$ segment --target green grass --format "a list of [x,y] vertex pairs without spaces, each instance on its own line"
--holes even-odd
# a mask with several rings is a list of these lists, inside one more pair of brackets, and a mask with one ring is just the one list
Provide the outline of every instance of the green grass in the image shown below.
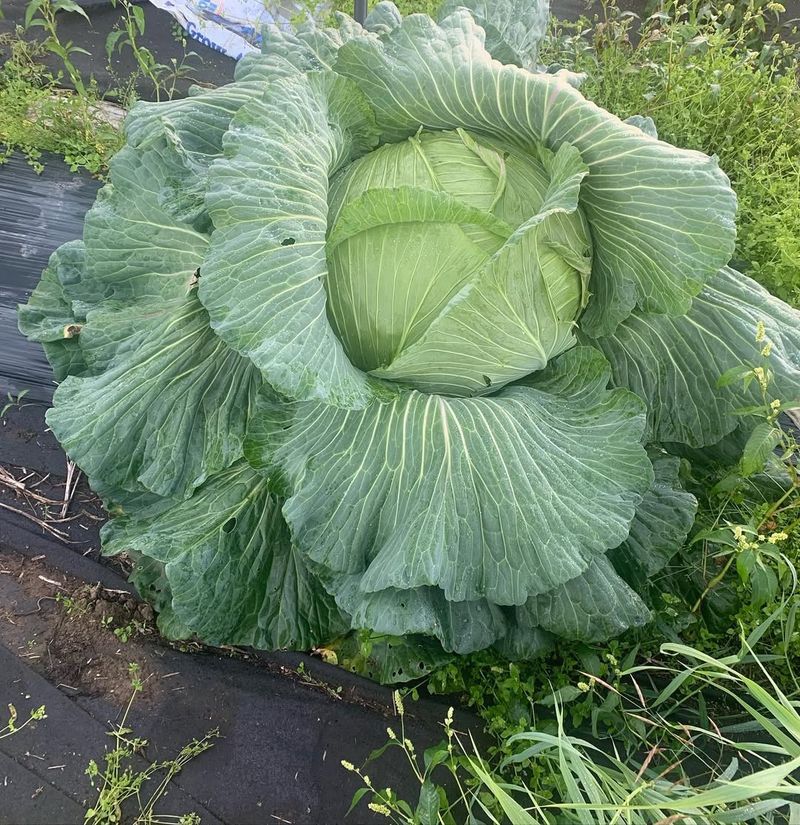
[[[800,767],[800,717],[797,706],[770,677],[768,657],[758,658],[745,640],[740,653],[720,661],[686,645],[666,644],[661,649],[664,664],[629,667],[619,671],[620,684],[633,685],[616,714],[640,730],[639,747],[634,753],[619,748],[617,740],[601,743],[590,735],[575,735],[565,718],[563,699],[556,691],[547,694],[554,709],[554,727],[535,725],[505,740],[506,758],[501,762],[481,756],[473,739],[457,732],[458,719],[451,707],[444,721],[444,740],[420,755],[406,736],[402,696],[395,696],[400,728],[388,728],[388,742],[359,767],[345,760],[342,767],[358,775],[363,786],[353,798],[353,808],[365,797],[370,798],[369,808],[396,823],[453,825],[465,821],[527,825],[616,825],[663,825],[680,822],[715,825],[725,822],[795,822],[800,814],[797,772]],[[374,786],[366,769],[388,749],[400,752],[420,787],[418,799],[401,799],[393,790]],[[720,698],[735,712],[726,717]],[[608,696],[616,695],[618,688],[605,684]],[[752,678],[744,668],[756,671]]]
[[[434,17],[441,3],[441,0],[395,0],[395,4],[403,16],[415,13],[423,13]],[[342,11],[350,15],[353,15],[354,3],[350,0],[334,0],[333,6],[334,10]],[[368,8],[373,8],[376,4],[378,0],[371,0],[368,4]]]
[[85,169],[97,176],[104,171],[109,159],[123,144],[121,131],[100,115],[100,99],[91,86],[82,96],[59,88],[59,78],[53,75],[39,63],[43,55],[41,48],[14,35],[0,37],[0,53],[6,60],[0,68],[0,163],[4,162],[16,151],[21,152],[38,172],[42,169],[40,159],[43,152],[51,152],[62,156],[72,170]]

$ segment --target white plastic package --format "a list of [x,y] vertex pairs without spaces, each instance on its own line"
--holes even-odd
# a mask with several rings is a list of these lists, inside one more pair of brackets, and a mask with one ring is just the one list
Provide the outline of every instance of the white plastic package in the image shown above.
[[323,2],[316,4],[299,0],[150,0],[154,5],[168,12],[179,22],[190,38],[210,48],[237,59],[247,53],[260,50],[262,28],[269,23],[284,28],[297,21],[312,16],[319,19],[329,11],[329,5]]

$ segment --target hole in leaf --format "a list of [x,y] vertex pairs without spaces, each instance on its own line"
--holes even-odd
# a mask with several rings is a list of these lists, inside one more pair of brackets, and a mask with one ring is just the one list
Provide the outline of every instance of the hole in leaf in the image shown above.
[[281,246],[290,246],[295,244],[295,239],[291,237],[288,237],[281,241]]
[[227,534],[231,533],[234,529],[236,525],[236,518],[232,517],[225,522],[222,527],[223,532]]

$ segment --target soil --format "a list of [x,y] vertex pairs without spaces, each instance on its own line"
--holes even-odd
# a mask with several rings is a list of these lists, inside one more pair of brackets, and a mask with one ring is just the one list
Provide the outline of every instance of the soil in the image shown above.
[[145,684],[140,698],[146,700],[158,693],[160,682],[158,662],[154,662],[148,642],[156,636],[152,608],[135,600],[130,594],[106,589],[99,584],[87,584],[49,566],[41,559],[4,553],[0,576],[0,642],[26,661],[34,670],[65,691],[93,698],[101,697],[111,702],[126,701],[131,691],[130,663],[136,663]]

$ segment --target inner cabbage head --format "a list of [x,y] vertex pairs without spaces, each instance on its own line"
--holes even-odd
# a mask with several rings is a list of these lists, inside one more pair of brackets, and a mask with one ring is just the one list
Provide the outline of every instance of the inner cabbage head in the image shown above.
[[[575,262],[588,261],[591,248],[587,224],[581,212],[555,213],[520,236],[518,229],[541,211],[548,195],[547,150],[528,152],[485,136],[458,130],[445,132],[424,131],[401,143],[383,146],[347,166],[331,182],[329,201],[327,305],[329,319],[353,363],[365,371],[392,377],[392,365],[415,344],[419,347],[492,268],[495,282],[499,266],[505,283],[527,286],[536,306],[525,308],[529,355],[517,378],[544,367],[549,360],[574,344],[574,324],[585,303],[588,268]],[[498,331],[523,309],[508,297],[521,291],[499,287],[497,311],[482,309],[487,354],[491,351]],[[454,383],[444,375],[438,388],[434,356],[420,388],[454,394],[475,394],[449,389]],[[516,231],[513,254],[508,254],[507,243]],[[503,353],[491,352],[491,361],[503,360]],[[414,387],[413,374],[399,380]]]

